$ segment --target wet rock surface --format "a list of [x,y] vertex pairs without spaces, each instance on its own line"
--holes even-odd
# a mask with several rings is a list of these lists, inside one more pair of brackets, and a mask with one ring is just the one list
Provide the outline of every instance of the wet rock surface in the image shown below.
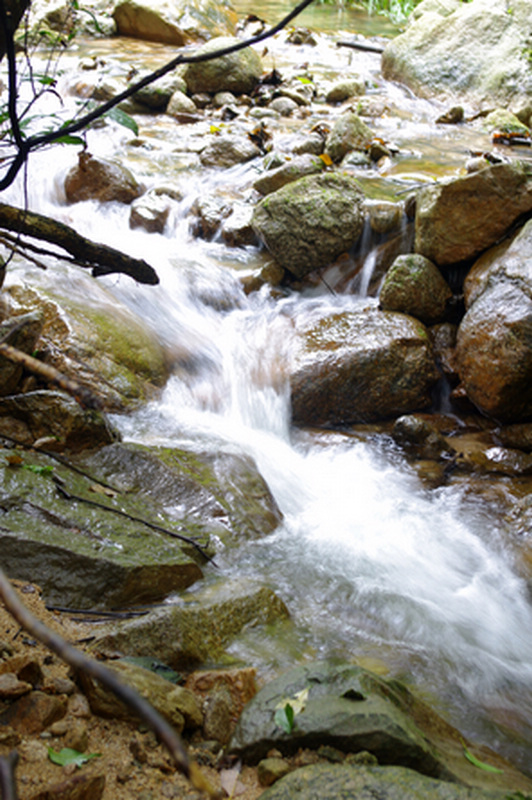
[[383,419],[423,408],[430,404],[430,391],[438,377],[427,332],[421,323],[406,315],[375,311],[346,312],[325,317],[317,324],[301,332],[300,346],[291,373],[292,412],[294,423],[300,425],[316,424],[330,426]]
[[363,223],[362,205],[363,195],[356,181],[349,176],[331,173],[317,176],[307,176],[289,184],[267,196],[256,206],[253,218],[253,227],[280,265],[297,277],[303,277],[313,270],[326,266],[355,243],[362,231]]
[[[437,3],[426,0],[418,6],[406,31],[391,42],[384,52],[382,66],[385,77],[403,82],[417,92],[430,96],[435,91],[493,103],[495,99],[504,102],[528,97],[532,88],[530,71],[526,53],[526,33],[532,19],[530,5],[524,0],[518,0],[510,10],[503,0],[476,0],[472,3],[463,4],[455,0]],[[482,48],[476,45],[482,40]]]

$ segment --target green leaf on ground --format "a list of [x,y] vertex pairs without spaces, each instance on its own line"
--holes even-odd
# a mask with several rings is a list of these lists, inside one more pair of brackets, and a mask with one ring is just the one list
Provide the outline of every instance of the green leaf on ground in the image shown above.
[[85,763],[90,760],[97,757],[101,757],[101,753],[87,754],[82,753],[70,748],[64,748],[58,752],[50,747],[48,750],[48,758],[54,763],[61,766],[65,766],[71,764],[75,764],[79,769]]

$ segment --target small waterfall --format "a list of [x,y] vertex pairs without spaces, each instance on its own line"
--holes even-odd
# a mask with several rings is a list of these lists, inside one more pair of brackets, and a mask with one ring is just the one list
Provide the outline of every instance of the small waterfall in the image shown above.
[[[397,239],[397,251],[408,247],[409,227],[403,212],[396,226],[377,230],[368,213],[357,256],[363,265],[342,295],[293,295],[275,302],[265,290],[246,298],[238,281],[238,267],[254,265],[259,254],[253,248],[243,249],[228,266],[223,244],[192,239],[186,216],[195,196],[222,181],[245,188],[252,180],[253,168],[247,165],[217,173],[191,171],[182,177],[185,194],[163,236],[129,229],[127,207],[86,202],[66,207],[61,191],[61,175],[50,175],[46,154],[37,154],[31,161],[30,206],[74,226],[81,232],[154,263],[162,282],[158,287],[140,287],[125,278],[107,277],[100,284],[147,321],[170,350],[176,369],[160,399],[132,415],[113,419],[126,439],[156,444],[235,449],[252,455],[284,515],[284,524],[270,536],[218,555],[221,580],[229,574],[248,574],[273,587],[290,607],[296,641],[276,656],[277,665],[288,665],[291,658],[329,657],[353,659],[363,654],[377,657],[439,697],[457,721],[465,710],[474,710],[477,721],[483,705],[506,709],[524,724],[532,715],[532,640],[532,611],[525,582],[516,576],[489,515],[471,506],[457,487],[428,492],[383,436],[361,441],[342,433],[297,432],[291,428],[289,372],[298,319],[352,306],[370,293],[383,246]],[[97,151],[104,153],[118,142],[114,132],[89,132]],[[15,186],[9,196],[15,203],[22,193]],[[70,151],[65,168],[75,162],[75,151]],[[249,657],[258,661],[259,646]]]

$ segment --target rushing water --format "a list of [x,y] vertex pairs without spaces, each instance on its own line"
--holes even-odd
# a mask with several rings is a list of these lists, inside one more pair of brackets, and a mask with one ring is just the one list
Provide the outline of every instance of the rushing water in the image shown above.
[[[187,214],[194,198],[214,188],[248,192],[255,173],[251,164],[222,172],[199,170],[193,150],[175,153],[176,124],[141,119],[141,136],[153,144],[150,150],[130,147],[128,135],[112,127],[88,133],[91,152],[104,156],[119,150],[148,184],[177,175],[186,192],[162,236],[128,228],[128,208],[87,203],[66,206],[61,186],[66,169],[75,161],[77,152],[66,150],[60,164],[50,166],[47,154],[34,157],[26,190],[31,207],[74,225],[80,232],[147,259],[159,271],[161,286],[141,287],[124,278],[106,278],[100,283],[147,321],[184,366],[171,378],[160,400],[130,417],[114,419],[126,439],[137,441],[243,451],[252,455],[284,515],[284,524],[270,537],[217,553],[218,570],[207,570],[206,581],[222,580],[229,575],[247,575],[274,588],[291,609],[291,622],[271,637],[251,631],[234,646],[234,655],[270,674],[299,660],[318,657],[357,659],[362,663],[385,664],[390,671],[430,693],[431,702],[461,730],[511,754],[525,769],[529,760],[530,722],[532,718],[532,610],[524,581],[516,576],[497,530],[482,504],[465,503],[457,487],[429,491],[385,438],[338,433],[298,432],[291,428],[287,375],[293,342],[301,322],[334,308],[375,303],[358,295],[332,296],[325,288],[275,301],[266,291],[246,298],[238,280],[239,273],[257,265],[264,256],[253,248],[230,252],[219,242],[204,243],[191,238]],[[413,183],[458,170],[468,145],[483,135],[466,131],[458,144],[447,130],[436,130],[431,122],[439,109],[385,84],[378,75],[378,56],[363,54],[356,63],[377,81],[376,92],[402,105],[402,117],[389,115],[375,121],[388,139],[392,131],[404,155],[387,169],[366,176],[366,189],[386,197]],[[318,46],[315,61],[323,60],[323,73],[347,70],[353,54],[337,51],[333,41]],[[87,287],[91,280],[76,278],[72,285]],[[147,45],[138,45],[137,59],[146,51]],[[511,730],[512,745],[508,745],[504,728]]]

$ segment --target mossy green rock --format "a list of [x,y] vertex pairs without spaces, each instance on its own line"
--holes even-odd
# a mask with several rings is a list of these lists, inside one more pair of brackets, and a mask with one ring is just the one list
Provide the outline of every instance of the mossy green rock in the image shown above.
[[[211,535],[222,536],[258,535],[275,529],[281,517],[254,465],[246,458],[191,454],[186,451],[154,451],[138,446],[118,444],[106,447],[89,457],[78,457],[75,466],[91,475],[90,479],[44,455],[35,453],[18,456],[12,464],[12,450],[0,451],[1,476],[0,505],[3,511],[0,539],[0,559],[9,577],[33,581],[41,586],[47,603],[78,608],[107,608],[161,600],[169,594],[183,590],[201,578]],[[116,490],[107,489],[101,482],[112,484]]]
[[[387,680],[351,663],[313,662],[294,668],[265,686],[245,707],[229,745],[229,752],[252,764],[259,762],[270,750],[275,749],[286,755],[294,754],[301,748],[316,749],[325,745],[350,754],[367,751],[377,757],[379,764],[389,766],[376,774],[398,775],[395,784],[401,787],[402,775],[420,781],[420,776],[408,770],[391,771],[394,766],[408,767],[425,776],[463,784],[473,787],[530,792],[532,781],[499,756],[487,750],[481,752],[468,743],[468,752],[502,771],[487,772],[472,764],[465,756],[463,736],[397,680]],[[294,712],[294,722],[291,732],[286,732],[275,722],[276,711],[292,701]],[[323,792],[307,796],[316,798],[367,797],[353,789],[352,793],[333,792],[322,786]],[[411,794],[390,794],[392,798],[438,797],[440,783],[434,783],[437,793]],[[357,774],[364,770],[361,766],[347,768]],[[423,780],[417,785],[428,787],[432,785]],[[267,792],[262,796],[274,798],[278,795]],[[292,798],[300,795],[296,791],[285,796]],[[455,797],[476,797],[466,793]],[[283,786],[286,777],[275,786]],[[369,797],[386,795],[368,793]],[[446,782],[442,787],[454,785]]]
[[349,153],[354,150],[365,150],[374,137],[373,132],[359,116],[353,112],[349,112],[341,115],[335,122],[325,144],[325,152],[334,162],[339,162]]
[[[207,61],[188,64],[185,69],[183,74],[188,90],[192,94],[204,92],[214,93],[229,91],[236,95],[251,93],[257,84],[262,73],[262,65],[259,55],[251,47]],[[212,39],[198,50],[198,54],[206,54],[232,46],[240,42],[237,38],[223,36]]]
[[351,800],[355,798],[359,800],[426,800],[501,800],[506,796],[503,792],[495,792],[469,788],[453,783],[432,779],[406,768],[394,767],[363,767],[344,765],[316,764],[299,769],[285,777],[264,792],[261,796],[262,800]]
[[356,180],[347,174],[327,173],[320,175],[310,175],[294,181],[267,196],[256,207],[253,215],[252,224],[255,231],[279,264],[300,279],[315,269],[326,266],[352,247],[362,232],[364,220],[363,204],[364,196]]
[[418,319],[426,325],[431,325],[444,321],[447,310],[447,305],[452,296],[452,291],[439,270],[429,259],[417,254],[401,255],[395,260],[385,277],[379,297],[381,309],[402,312]]
[[149,399],[164,385],[168,376],[168,366],[164,349],[154,333],[141,319],[111,296],[104,288],[88,275],[71,273],[66,278],[61,267],[54,276],[33,270],[31,274],[31,286],[25,282],[26,270],[19,262],[15,262],[6,292],[7,298],[15,314],[37,308],[43,319],[41,334],[35,346],[42,354],[42,360],[91,390],[100,400],[105,410],[123,411]]
[[257,588],[255,582],[230,582],[221,587],[214,587],[187,596],[186,602],[160,608],[143,617],[112,625],[94,641],[93,648],[99,652],[129,656],[153,656],[176,670],[193,668],[205,662],[222,662],[224,658],[224,649],[247,625],[267,625],[288,618],[288,611],[282,600],[266,587]]
[[360,312],[336,312],[323,317],[320,321],[301,328],[301,334],[290,377],[293,421],[299,425],[319,425],[330,426],[380,420],[422,409],[431,403],[430,392],[438,378],[431,344],[426,330],[420,322],[405,314],[364,310]]

